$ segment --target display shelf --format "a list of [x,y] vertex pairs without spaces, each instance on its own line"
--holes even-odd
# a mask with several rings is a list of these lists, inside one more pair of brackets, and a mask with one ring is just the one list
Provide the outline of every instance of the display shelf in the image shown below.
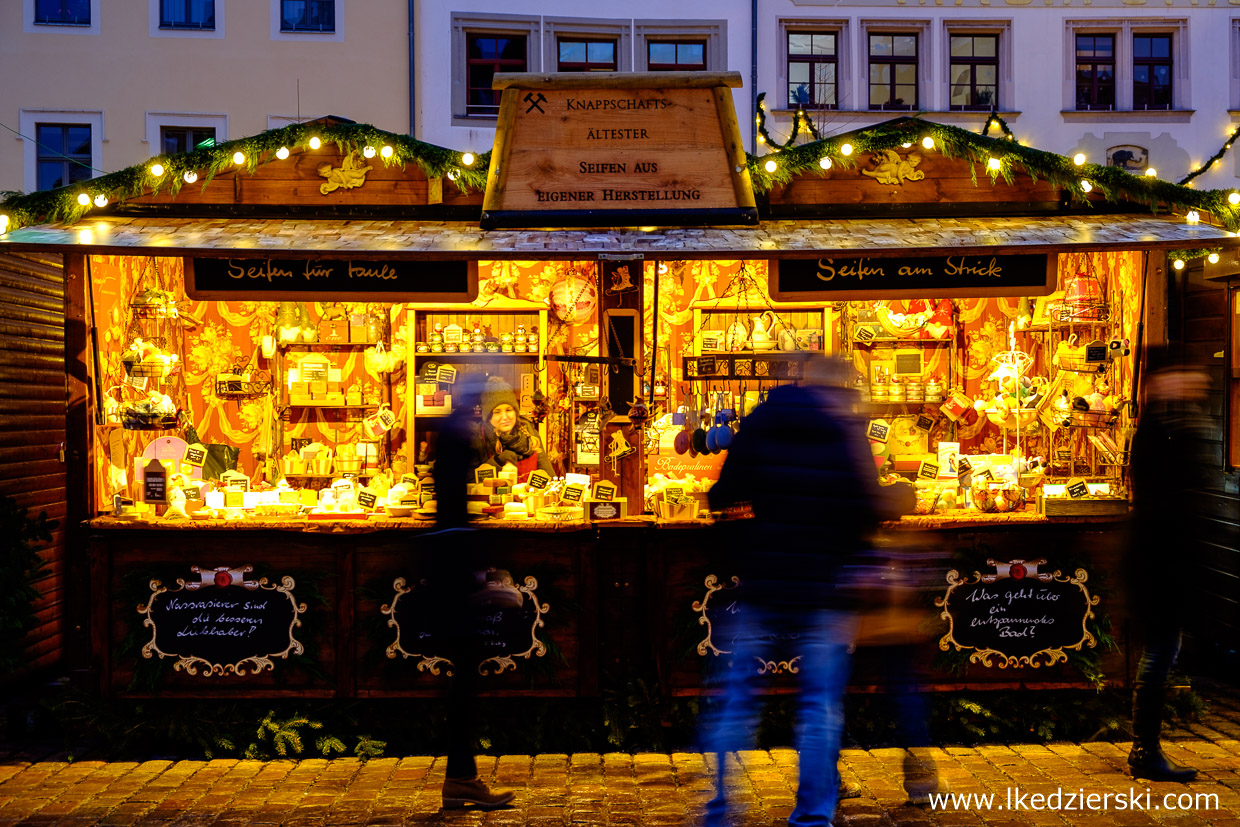
[[478,361],[518,359],[539,359],[541,354],[537,352],[515,353],[493,352],[458,352],[452,353],[443,352],[439,353],[414,353],[415,360],[428,361],[450,361],[454,360],[469,361]]
[[121,426],[126,430],[144,431],[173,430],[179,428],[179,417],[175,415],[152,419],[131,417],[122,414]]
[[381,339],[376,341],[358,342],[297,342],[279,343],[280,349],[298,349],[317,350],[348,349],[363,348],[373,346],[381,343]]
[[272,383],[270,379],[263,379],[247,381],[230,379],[217,379],[215,385],[216,397],[223,399],[234,400],[260,398],[269,394],[272,389]]

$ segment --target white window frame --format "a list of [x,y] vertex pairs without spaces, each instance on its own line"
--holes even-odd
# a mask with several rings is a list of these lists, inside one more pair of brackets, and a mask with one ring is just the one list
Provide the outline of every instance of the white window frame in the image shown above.
[[796,111],[787,103],[788,65],[788,34],[800,32],[834,32],[836,36],[836,72],[837,100],[835,109],[813,109],[806,112],[854,111],[858,108],[855,93],[854,60],[850,35],[850,20],[843,19],[782,18],[777,21],[778,35],[776,65],[776,88],[779,92],[778,105],[772,106],[768,96],[766,108],[770,111]]
[[998,101],[995,108],[999,111],[1017,112],[1014,99],[1012,40],[1012,22],[1010,18],[986,20],[944,20],[941,45],[940,71],[943,79],[940,91],[943,102],[943,111],[962,115],[983,113],[987,110],[951,110],[951,63],[950,40],[952,36],[965,36],[976,35],[997,37],[998,82],[997,87]]
[[[857,54],[864,69],[857,76],[858,109],[870,112],[889,113],[896,117],[902,113],[914,114],[918,111],[939,111],[938,84],[934,82],[935,50],[931,37],[931,19],[909,19],[905,20],[885,18],[881,19],[861,19],[858,26]],[[870,61],[869,34],[900,33],[916,33],[918,37],[917,85],[918,103],[912,110],[870,109],[869,93],[869,67]]]
[[[1155,118],[1173,113],[1182,114],[1192,109],[1188,54],[1185,44],[1189,43],[1189,24],[1187,18],[1110,18],[1097,20],[1083,19],[1065,19],[1063,114],[1099,115],[1116,114],[1140,119]],[[1076,74],[1075,39],[1077,34],[1113,34],[1116,39],[1115,57],[1116,75],[1116,103],[1114,110],[1079,110],[1076,106]],[[1170,34],[1172,39],[1173,98],[1170,110],[1134,110],[1133,69],[1133,46],[1132,39],[1134,34]]]
[[727,19],[672,20],[662,19],[658,20],[633,20],[633,71],[648,71],[648,43],[663,40],[702,39],[706,41],[706,71],[726,71],[728,67],[727,56]]
[[527,44],[526,55],[527,71],[541,71],[542,56],[541,20],[538,16],[463,12],[453,12],[451,16],[451,52],[450,95],[452,126],[493,127],[497,119],[491,116],[466,114],[467,90],[466,66],[467,36],[476,34],[525,35]]
[[298,32],[290,32],[282,30],[281,0],[270,0],[270,38],[274,41],[307,42],[319,43],[330,42],[345,42],[345,0],[334,0],[335,8],[335,30],[331,32],[316,32],[312,31]]
[[[1229,103],[1233,116],[1240,108],[1240,18],[1230,18],[1230,33],[1229,44],[1230,86]],[[1240,155],[1238,155],[1238,163],[1240,163]]]
[[229,139],[227,114],[147,112],[145,121],[146,131],[145,141],[149,144],[149,155],[153,157],[164,154],[162,150],[161,130],[165,127],[180,128],[196,128],[211,127],[215,129],[216,143],[223,143]]
[[617,72],[632,72],[633,60],[633,38],[631,21],[623,20],[565,17],[548,17],[543,19],[543,34],[546,44],[543,50],[544,62],[541,71],[553,72],[558,70],[558,41],[560,37],[570,38],[577,36],[588,39],[615,38]]
[[208,30],[198,29],[160,28],[162,0],[149,0],[150,19],[149,30],[149,36],[154,37],[187,38],[223,38],[225,34],[225,14],[226,0],[215,0],[215,28]]
[[23,21],[23,30],[27,33],[88,35],[100,35],[101,0],[90,0],[90,25],[47,23],[35,23],[35,5],[34,0],[19,0],[22,9]]
[[[104,115],[103,111],[79,110],[23,109],[19,110],[19,130],[22,136],[23,154],[24,188],[26,192],[34,192],[38,186],[37,163],[36,128],[38,124],[54,123],[59,124],[86,125],[91,128],[91,165],[96,170],[104,169],[102,162],[102,144],[104,140]],[[91,178],[105,173],[97,172]]]

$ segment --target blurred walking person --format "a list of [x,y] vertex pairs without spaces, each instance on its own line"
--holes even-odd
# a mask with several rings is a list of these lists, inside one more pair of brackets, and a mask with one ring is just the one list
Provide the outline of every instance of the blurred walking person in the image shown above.
[[1185,567],[1167,556],[1184,548],[1200,535],[1192,474],[1207,432],[1202,407],[1208,393],[1209,379],[1202,369],[1185,363],[1163,348],[1151,348],[1147,355],[1146,400],[1131,447],[1131,471],[1133,510],[1132,532],[1126,568],[1129,577],[1130,613],[1143,633],[1144,647],[1135,677],[1132,712],[1133,746],[1128,761],[1134,778],[1187,782],[1196,777],[1197,770],[1172,763],[1162,752],[1160,738],[1168,676],[1180,650],[1181,634],[1193,597]]
[[722,825],[728,809],[724,780],[725,753],[750,746],[757,719],[758,690],[765,679],[758,672],[759,663],[770,660],[768,647],[773,636],[785,640],[780,654],[796,655],[800,690],[795,745],[800,756],[796,806],[788,822],[795,827],[826,827],[831,824],[839,794],[838,755],[843,726],[843,695],[849,674],[854,615],[837,581],[838,568],[862,548],[877,524],[875,471],[862,426],[853,411],[853,391],[844,387],[849,369],[840,362],[816,356],[805,363],[804,384],[779,386],[741,423],[717,481],[708,492],[712,511],[750,507],[753,518],[726,523],[722,529],[727,554],[741,582],[738,613],[731,615],[721,637],[731,644],[731,663],[725,676],[726,694],[705,735],[706,746],[718,759],[716,796],[709,804],[706,827]]

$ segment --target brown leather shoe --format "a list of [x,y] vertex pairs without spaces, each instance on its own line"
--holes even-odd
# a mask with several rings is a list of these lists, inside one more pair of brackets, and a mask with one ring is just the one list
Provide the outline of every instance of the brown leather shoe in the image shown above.
[[487,810],[495,809],[508,804],[516,797],[513,791],[492,791],[476,776],[472,778],[446,778],[443,787],[443,808],[448,809],[459,809],[471,804],[480,809]]

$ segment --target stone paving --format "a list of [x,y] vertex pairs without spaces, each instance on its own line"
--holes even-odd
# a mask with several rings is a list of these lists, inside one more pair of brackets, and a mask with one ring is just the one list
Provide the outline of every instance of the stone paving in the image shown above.
[[[433,757],[283,761],[240,760],[131,762],[39,760],[11,754],[0,763],[0,827],[27,825],[45,827],[243,827],[316,827],[437,824],[482,827],[491,825],[669,827],[698,824],[712,789],[712,760],[698,753],[593,754],[481,757],[479,770],[489,784],[518,791],[514,807],[490,812],[441,810],[439,794],[445,759]],[[963,826],[1146,825],[1240,827],[1240,701],[1231,694],[1213,701],[1215,710],[1204,722],[1172,734],[1165,742],[1170,758],[1200,768],[1199,780],[1187,785],[1133,782],[1125,772],[1128,743],[1063,743],[933,748],[915,752],[934,759],[954,794],[993,794],[990,808],[976,799],[936,807],[907,805],[901,786],[902,749],[845,749],[841,763],[843,776],[862,785],[862,796],[842,802],[835,824],[842,826],[924,825]],[[729,780],[737,827],[783,824],[793,808],[798,755],[788,748],[729,755]],[[1141,807],[1095,811],[1034,798],[1058,791],[1101,795],[1136,792]],[[1175,810],[1163,805],[1166,794],[1188,795]]]

